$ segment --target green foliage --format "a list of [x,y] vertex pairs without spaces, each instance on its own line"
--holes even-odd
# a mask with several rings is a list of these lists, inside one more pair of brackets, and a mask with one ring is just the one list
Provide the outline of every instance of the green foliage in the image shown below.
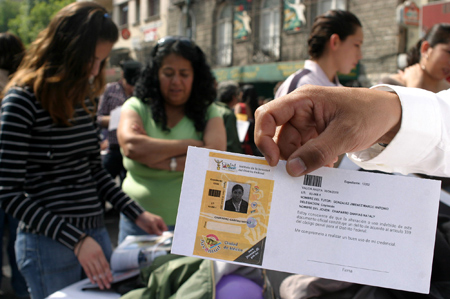
[[[60,9],[75,1],[73,0],[31,0],[27,1],[21,1],[19,13],[12,19],[8,23],[9,30],[20,37],[25,45],[27,45],[34,41],[38,35],[49,23],[51,19]],[[12,1],[10,0],[0,0],[1,1]]]
[[4,32],[8,31],[8,21],[18,15],[20,8],[20,2],[19,2],[12,0],[0,0],[0,32]]

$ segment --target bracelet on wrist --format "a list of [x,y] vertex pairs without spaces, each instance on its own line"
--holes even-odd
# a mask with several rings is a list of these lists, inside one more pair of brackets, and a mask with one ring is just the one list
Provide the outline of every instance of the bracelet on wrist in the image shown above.
[[77,247],[77,252],[76,250],[75,254],[77,258],[79,254],[82,246],[84,242],[84,240],[90,235],[86,234],[83,234],[78,241],[75,246],[76,249]]

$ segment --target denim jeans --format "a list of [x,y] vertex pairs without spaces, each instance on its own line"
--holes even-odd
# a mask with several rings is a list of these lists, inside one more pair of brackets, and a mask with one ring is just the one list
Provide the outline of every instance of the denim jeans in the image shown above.
[[121,212],[120,216],[119,227],[119,232],[118,241],[119,245],[128,235],[147,235],[147,233],[138,226],[131,220],[123,214]]
[[[19,221],[10,215],[6,214],[1,208],[0,211],[0,248],[3,248],[3,235],[5,227],[7,227],[8,233],[8,238],[7,251],[8,259],[11,270],[11,285],[17,297],[24,297],[28,296],[27,286],[25,280],[19,271],[17,266],[14,246],[16,238],[16,234]],[[3,254],[0,254],[0,265],[3,265]],[[2,278],[0,274],[0,286]]]
[[[19,230],[16,242],[16,254],[18,267],[27,282],[32,299],[42,299],[65,287],[81,280],[86,277],[82,268],[78,260],[73,251],[60,243],[45,236],[30,233],[26,233]],[[97,241],[103,249],[105,256],[109,262],[112,252],[112,248],[108,233],[105,227],[85,230],[86,233]]]

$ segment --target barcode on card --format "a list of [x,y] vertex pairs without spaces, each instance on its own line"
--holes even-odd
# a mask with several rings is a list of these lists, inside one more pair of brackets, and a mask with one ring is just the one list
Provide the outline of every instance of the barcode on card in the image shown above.
[[306,185],[316,187],[321,187],[322,183],[322,178],[321,176],[309,175],[305,175],[303,184]]
[[209,196],[216,197],[220,197],[221,193],[221,191],[219,190],[209,189]]

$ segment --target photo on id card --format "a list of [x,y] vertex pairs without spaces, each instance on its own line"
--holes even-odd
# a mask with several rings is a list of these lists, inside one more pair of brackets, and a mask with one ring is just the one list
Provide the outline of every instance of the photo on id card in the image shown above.
[[206,173],[199,219],[194,250],[194,255],[256,265],[262,265],[274,182],[272,178],[272,170],[264,160],[243,156],[234,156],[220,153],[210,152],[208,168]]

